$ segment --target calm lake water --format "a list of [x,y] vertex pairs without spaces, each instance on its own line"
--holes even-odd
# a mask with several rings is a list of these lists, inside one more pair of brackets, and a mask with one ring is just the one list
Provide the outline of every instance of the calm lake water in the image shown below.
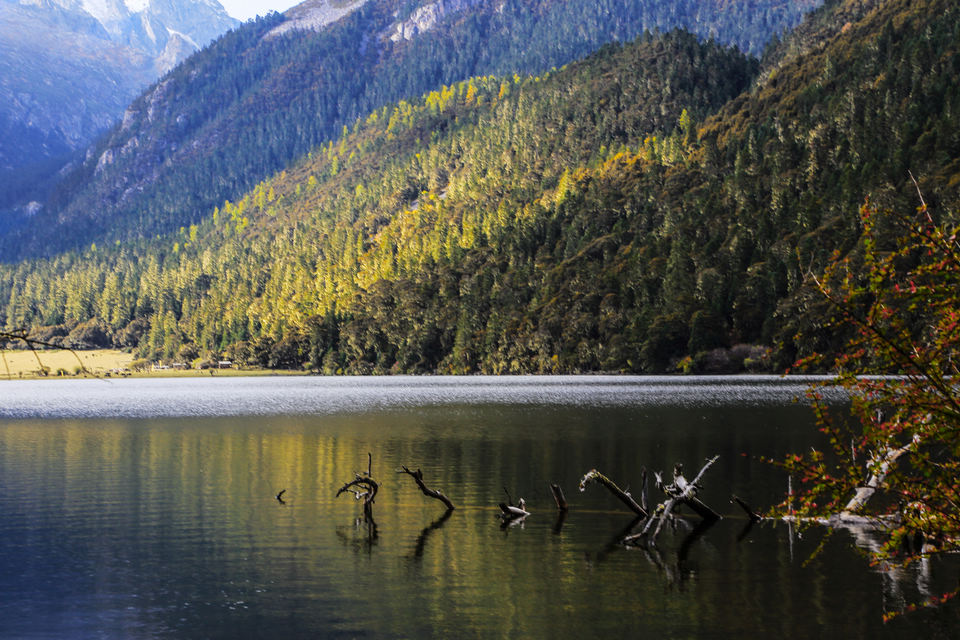
[[[754,459],[806,448],[817,440],[811,413],[800,397],[808,381],[767,378],[400,378],[261,378],[19,382],[0,382],[0,638],[295,638],[364,637],[725,638],[737,635],[792,638],[948,638],[960,635],[960,608],[954,605],[882,623],[882,614],[957,585],[958,565],[943,560],[893,573],[870,567],[848,534],[807,530],[799,537],[779,523],[752,526],[728,498],[736,493],[760,509],[780,500],[787,482],[782,473]],[[638,495],[641,468],[669,471],[677,461],[693,472],[713,454],[721,457],[703,478],[702,499],[725,517],[698,537],[684,527],[664,531],[655,550],[617,545],[633,518],[599,485],[577,492],[579,478],[594,467]],[[366,468],[368,451],[381,489],[374,507],[375,527],[358,520],[362,510],[352,496],[334,497],[338,487]],[[421,495],[409,477],[395,472],[402,465],[422,468],[427,485],[442,489],[458,507],[446,517],[441,503]],[[507,489],[533,512],[522,524],[502,529],[496,513]],[[550,482],[561,484],[571,505],[567,518],[559,521],[549,489]]]

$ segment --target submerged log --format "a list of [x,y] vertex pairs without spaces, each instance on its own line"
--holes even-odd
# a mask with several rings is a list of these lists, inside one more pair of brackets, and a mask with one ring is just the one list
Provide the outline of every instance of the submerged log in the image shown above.
[[[856,488],[854,494],[841,511],[826,516],[814,517],[795,517],[792,507],[792,478],[788,478],[787,514],[780,517],[787,523],[813,523],[828,527],[847,530],[857,541],[858,546],[866,547],[862,541],[879,533],[888,533],[902,524],[902,512],[882,515],[871,515],[863,512],[868,503],[883,487],[883,483],[899,459],[907,454],[914,453],[921,442],[920,435],[914,435],[910,442],[899,448],[888,447],[881,453],[873,455],[867,467],[870,475],[864,485]],[[917,530],[914,535],[920,542],[922,552],[925,532]],[[878,549],[870,548],[871,553],[879,553]]]
[[425,495],[440,501],[446,506],[448,511],[453,511],[455,507],[451,500],[439,490],[434,490],[427,487],[423,481],[423,476],[422,472],[419,468],[414,472],[409,470],[406,466],[402,466],[398,473],[405,473],[413,478],[421,492]]
[[357,500],[363,500],[364,510],[365,514],[369,514],[380,486],[374,479],[357,475],[355,479],[344,484],[337,492],[335,497],[339,497],[342,493],[352,493]]
[[579,489],[582,493],[591,482],[596,482],[605,487],[634,513],[642,517],[648,517],[648,512],[639,505],[628,492],[621,490],[615,483],[595,469],[592,469],[584,475],[579,484]]

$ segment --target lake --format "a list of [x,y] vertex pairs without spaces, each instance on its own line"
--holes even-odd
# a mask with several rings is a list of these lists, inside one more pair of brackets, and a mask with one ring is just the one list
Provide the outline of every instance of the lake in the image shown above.
[[[957,637],[960,611],[955,604],[882,623],[882,614],[957,585],[958,565],[948,558],[894,572],[871,567],[847,533],[808,529],[798,534],[779,522],[752,526],[729,496],[737,494],[761,510],[783,498],[785,474],[756,459],[802,449],[818,441],[811,411],[799,398],[811,380],[771,378],[655,378],[598,376],[594,377],[254,378],[156,379],[0,382],[0,638],[345,638],[364,637],[725,638],[737,635],[838,638]],[[682,461],[691,476],[715,454],[720,457],[703,478],[702,500],[725,517],[706,531],[693,531],[695,516],[664,530],[655,549],[627,548],[617,543],[632,524],[632,515],[600,485],[577,491],[579,479],[593,467],[639,496],[641,469],[669,471]],[[369,523],[352,495],[335,496],[338,488],[368,466],[381,484]],[[451,513],[421,493],[399,467],[421,468],[427,486],[442,489],[458,507]],[[524,498],[532,515],[514,526],[501,527],[497,506],[507,495]],[[559,519],[548,484],[560,484],[571,506],[567,517]]]

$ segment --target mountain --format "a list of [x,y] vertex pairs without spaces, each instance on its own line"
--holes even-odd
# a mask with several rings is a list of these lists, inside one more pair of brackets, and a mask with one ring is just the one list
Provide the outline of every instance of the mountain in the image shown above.
[[216,2],[205,0],[159,0],[126,4],[115,0],[103,2],[68,0],[0,0],[0,181],[5,187],[0,194],[0,210],[39,198],[71,154],[83,149],[118,120],[127,104],[152,81],[224,31],[237,25]]
[[6,327],[32,327],[38,335],[72,344],[111,344],[135,349],[143,358],[227,357],[268,366],[310,366],[329,373],[534,373],[776,370],[813,349],[829,353],[847,338],[822,328],[824,304],[803,285],[808,271],[819,272],[833,254],[853,251],[860,233],[858,209],[867,197],[880,206],[912,211],[918,201],[912,173],[936,217],[955,220],[960,203],[960,134],[953,111],[960,102],[960,47],[955,36],[960,8],[948,0],[831,0],[802,29],[775,44],[763,69],[752,59],[679,31],[607,46],[583,61],[533,76],[486,76],[452,84],[370,111],[334,139],[238,197],[219,204],[206,219],[166,235],[18,263],[0,268],[0,298]]
[[784,3],[780,0],[756,0],[752,2],[649,0],[467,0],[348,2],[313,0],[286,12],[246,24],[182,65],[131,103],[121,124],[87,151],[84,163],[63,177],[52,197],[22,231],[8,236],[0,245],[5,261],[28,255],[46,255],[91,244],[150,237],[201,221],[223,199],[239,197],[261,180],[339,134],[357,118],[385,104],[476,75],[537,73],[582,57],[607,42],[632,40],[646,29],[682,27],[758,53],[769,38],[796,23],[803,11],[817,5],[816,0]]
[[[626,47],[610,46],[586,61],[540,77],[486,77],[439,89],[413,102],[404,101],[370,114],[352,131],[261,186],[239,202],[223,204],[204,224],[141,247],[100,247],[81,256],[67,254],[43,265],[60,275],[17,272],[1,279],[17,288],[1,298],[17,301],[6,309],[8,323],[19,324],[35,311],[44,317],[52,332],[76,341],[94,331],[87,323],[95,315],[98,339],[138,347],[144,356],[181,355],[244,343],[266,352],[270,364],[287,364],[301,356],[302,331],[369,332],[372,319],[393,317],[407,347],[354,362],[332,360],[330,366],[354,372],[391,369],[424,371],[436,368],[451,346],[441,336],[461,323],[487,325],[490,305],[461,299],[460,289],[486,298],[489,286],[502,287],[500,304],[519,303],[513,312],[522,311],[537,261],[543,208],[562,206],[567,189],[583,177],[577,167],[621,162],[612,150],[635,145],[675,158],[684,152],[677,135],[656,143],[651,137],[704,116],[745,90],[758,65],[739,52],[700,43],[690,34],[674,33],[662,38],[648,37]],[[595,228],[570,228],[559,257],[577,265],[578,244],[595,242]],[[496,340],[507,346],[511,320],[503,319]],[[354,306],[369,293],[369,317]],[[480,366],[458,361],[452,370],[463,372]],[[404,289],[381,301],[391,282]],[[517,299],[510,291],[519,285],[524,289]],[[329,349],[318,347],[318,363]],[[613,222],[606,214],[594,224]],[[181,334],[180,321],[193,327]]]
[[238,21],[228,16],[223,7],[215,0],[192,0],[188,2],[173,0],[3,0],[4,2],[72,32],[94,34],[113,43],[129,46],[153,57],[156,70],[162,73],[172,68],[171,59],[163,54],[172,47],[179,48],[186,42],[194,51],[207,44],[225,31],[238,25]]

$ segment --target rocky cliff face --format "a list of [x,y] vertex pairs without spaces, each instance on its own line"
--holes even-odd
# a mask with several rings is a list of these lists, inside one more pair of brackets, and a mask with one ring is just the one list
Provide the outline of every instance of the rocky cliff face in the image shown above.
[[438,0],[422,6],[413,11],[407,19],[398,21],[391,29],[388,38],[394,42],[398,42],[402,40],[410,40],[420,34],[429,30],[449,15],[459,13],[480,4],[483,0]]
[[284,13],[285,21],[269,32],[267,37],[275,37],[296,30],[310,30],[317,31],[349,14],[363,6],[369,0],[307,0],[302,3],[291,8]]

